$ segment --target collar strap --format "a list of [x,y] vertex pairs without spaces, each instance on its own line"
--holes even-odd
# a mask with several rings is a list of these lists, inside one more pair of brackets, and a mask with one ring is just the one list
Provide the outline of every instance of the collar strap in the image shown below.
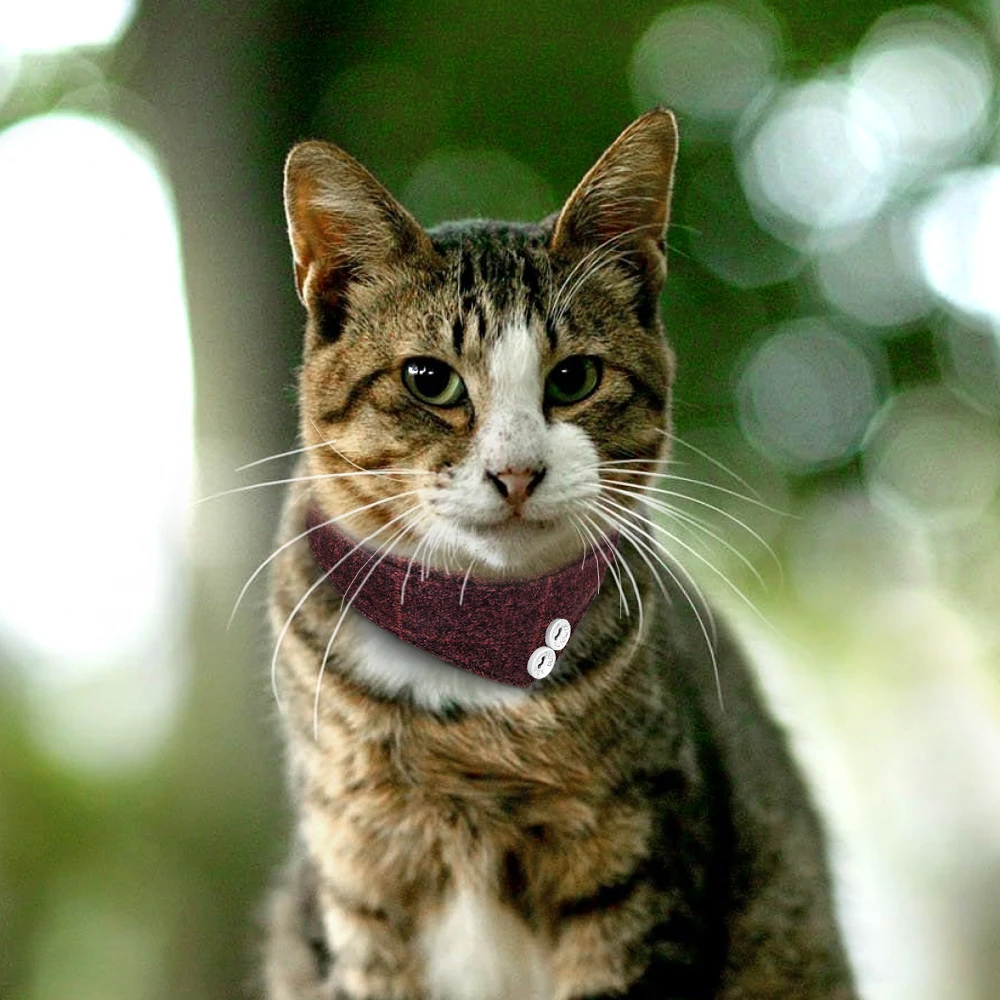
[[599,552],[590,549],[582,561],[577,560],[546,575],[522,580],[481,580],[463,573],[450,574],[395,555],[379,556],[334,527],[316,507],[310,507],[306,519],[310,549],[329,582],[365,617],[400,639],[454,665],[491,680],[522,688],[547,675],[596,596],[615,551],[617,535],[600,543]]

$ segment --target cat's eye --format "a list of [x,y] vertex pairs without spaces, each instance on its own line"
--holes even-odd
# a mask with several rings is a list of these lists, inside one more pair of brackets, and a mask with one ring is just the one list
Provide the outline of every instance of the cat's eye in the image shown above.
[[420,401],[437,407],[447,407],[457,405],[466,397],[466,388],[462,379],[454,369],[444,362],[430,357],[417,357],[407,360],[403,365],[402,380],[407,389]]
[[600,359],[585,355],[575,355],[564,359],[551,370],[545,383],[545,397],[547,401],[556,405],[567,405],[581,401],[592,393],[597,387],[601,379],[602,369]]

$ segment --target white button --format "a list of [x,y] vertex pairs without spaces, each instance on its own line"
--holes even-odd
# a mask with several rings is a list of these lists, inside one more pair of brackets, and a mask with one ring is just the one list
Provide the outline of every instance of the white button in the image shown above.
[[561,618],[557,618],[550,623],[545,634],[545,641],[548,646],[555,650],[561,650],[565,647],[569,640],[571,632],[571,624],[565,619]]
[[531,655],[528,662],[527,669],[530,675],[536,679],[541,679],[547,676],[551,672],[556,660],[556,654],[554,650],[548,646],[541,646],[534,651]]

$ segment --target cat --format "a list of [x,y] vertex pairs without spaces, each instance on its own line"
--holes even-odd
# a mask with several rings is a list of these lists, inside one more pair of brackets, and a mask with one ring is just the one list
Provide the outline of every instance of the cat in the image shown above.
[[[666,274],[665,237],[678,140],[675,116],[657,108],[632,123],[589,170],[558,214],[533,225],[471,220],[425,230],[366,169],[334,145],[310,141],[293,148],[286,165],[285,198],[297,292],[308,313],[299,389],[301,448],[272,566],[270,611],[277,641],[271,667],[286,741],[288,780],[297,818],[292,852],[270,905],[263,971],[270,1000],[694,1000],[853,1000],[857,995],[834,915],[824,837],[781,733],[763,705],[741,651],[722,627],[713,635],[707,612],[683,569],[663,556],[649,501],[671,447],[670,395],[675,369],[658,310]],[[499,683],[442,661],[355,613],[346,592],[335,591],[310,547],[309,510],[333,521],[376,562],[391,553],[418,567],[490,580],[523,580],[598,554],[598,544],[617,544],[600,589],[550,674],[525,686]]]

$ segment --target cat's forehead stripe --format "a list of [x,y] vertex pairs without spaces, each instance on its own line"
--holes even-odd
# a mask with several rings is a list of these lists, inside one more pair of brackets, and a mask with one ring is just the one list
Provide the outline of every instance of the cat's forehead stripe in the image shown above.
[[[439,250],[452,259],[456,314],[451,325],[452,345],[457,356],[462,356],[468,334],[475,326],[482,340],[489,335],[500,336],[503,328],[517,321],[529,326],[534,317],[544,317],[547,313],[545,292],[551,285],[551,277],[547,281],[542,234],[531,227],[506,226],[493,223],[469,223],[461,226],[444,226],[433,234]],[[555,329],[548,324],[546,330],[551,348],[556,346]]]

